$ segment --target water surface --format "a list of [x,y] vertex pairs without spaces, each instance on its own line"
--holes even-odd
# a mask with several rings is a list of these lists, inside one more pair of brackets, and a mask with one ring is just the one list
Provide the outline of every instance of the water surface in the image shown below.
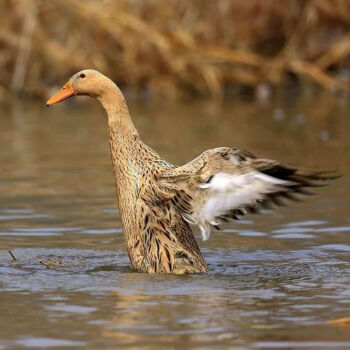
[[[106,119],[101,108],[91,100],[87,104],[70,102],[48,109],[38,104],[16,104],[2,109],[0,121],[0,348],[86,348],[97,349],[123,347],[134,349],[188,348],[215,349],[322,349],[350,348],[350,326],[332,325],[329,321],[342,317],[350,317],[350,183],[346,176],[304,202],[260,216],[249,216],[240,222],[226,225],[222,232],[213,232],[210,240],[199,244],[211,269],[208,274],[179,276],[141,274],[130,269],[124,243],[117,205],[107,137]],[[350,125],[348,101],[326,95],[299,99],[292,103],[288,100],[263,103],[249,101],[235,102],[221,106],[206,102],[178,105],[130,103],[133,118],[142,138],[168,160],[177,164],[185,163],[206,149],[225,145],[245,148],[261,156],[281,159],[288,163],[310,167],[339,168],[343,174],[349,173]],[[63,262],[48,269],[38,262],[59,258]],[[9,248],[15,254],[15,262],[8,253]]]

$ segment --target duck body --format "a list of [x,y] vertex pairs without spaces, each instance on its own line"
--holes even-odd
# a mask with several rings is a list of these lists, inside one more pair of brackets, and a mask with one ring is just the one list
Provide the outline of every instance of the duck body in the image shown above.
[[60,91],[48,101],[47,106],[76,95],[88,95],[98,100],[106,110],[108,118],[109,137],[118,201],[128,255],[133,268],[141,272],[156,273],[202,273],[208,271],[208,267],[199,249],[190,225],[198,225],[204,241],[209,238],[211,227],[219,228],[221,223],[239,219],[244,215],[250,213],[258,213],[260,209],[284,204],[283,200],[298,201],[296,194],[309,194],[308,188],[320,186],[324,181],[338,177],[331,172],[300,169],[281,164],[277,161],[259,158],[246,151],[236,148],[222,147],[206,151],[190,162],[182,166],[175,166],[165,161],[153,150],[142,142],[130,116],[123,94],[112,81],[97,71],[88,69],[73,75]]
[[[121,219],[126,240],[127,250],[131,264],[138,271],[153,273],[176,273],[207,272],[207,266],[201,254],[189,224],[185,221],[181,214],[171,202],[162,198],[157,182],[163,173],[171,171],[174,166],[161,159],[159,155],[141,141],[137,134],[125,138],[120,133],[120,124],[112,122],[109,126],[110,144]],[[124,147],[117,147],[122,143]]]

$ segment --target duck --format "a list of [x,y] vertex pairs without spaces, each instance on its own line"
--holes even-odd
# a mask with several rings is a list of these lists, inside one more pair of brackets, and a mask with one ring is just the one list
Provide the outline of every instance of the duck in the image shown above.
[[197,244],[192,228],[197,226],[204,241],[208,239],[213,228],[219,230],[222,223],[238,220],[248,214],[254,214],[281,206],[290,201],[299,201],[301,196],[311,194],[310,189],[324,185],[339,176],[332,170],[312,170],[286,165],[274,160],[260,158],[245,150],[231,147],[220,147],[207,150],[185,165],[177,166],[166,161],[156,152],[142,141],[133,123],[124,97],[121,91],[113,81],[98,71],[91,69],[85,69],[73,75],[63,87],[47,101],[47,107],[75,96],[82,95],[90,96],[100,102],[106,111],[109,133],[109,141],[119,209],[127,251],[132,268],[140,272],[157,274],[162,273],[183,274],[208,272],[208,266]]

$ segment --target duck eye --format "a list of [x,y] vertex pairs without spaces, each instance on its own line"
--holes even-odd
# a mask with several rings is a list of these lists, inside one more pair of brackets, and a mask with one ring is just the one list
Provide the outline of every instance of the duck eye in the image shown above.
[[87,76],[83,73],[81,73],[80,76],[80,78],[85,78]]

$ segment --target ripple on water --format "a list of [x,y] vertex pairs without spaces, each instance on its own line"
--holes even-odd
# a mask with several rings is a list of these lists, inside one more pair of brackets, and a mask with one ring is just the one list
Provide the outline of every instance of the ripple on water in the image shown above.
[[278,239],[302,239],[315,238],[316,236],[311,234],[293,233],[287,233],[283,234],[279,234],[272,236],[273,238]]
[[240,236],[253,237],[258,237],[267,236],[267,234],[266,233],[252,230],[240,230],[236,233]]
[[82,233],[91,234],[120,234],[123,232],[121,228],[109,228],[105,229],[86,229],[81,231]]
[[81,228],[67,227],[35,227],[33,228],[14,228],[9,232],[0,232],[0,236],[54,236],[58,236],[64,233],[69,232],[73,232],[81,230]]
[[257,342],[252,344],[252,348],[263,349],[350,349],[350,342],[344,341],[282,341],[263,341],[261,342]]
[[295,227],[286,227],[288,228],[284,228],[272,231],[274,233],[300,233],[300,234],[312,232],[315,230],[311,228]]
[[302,221],[287,223],[285,226],[297,227],[302,226],[313,226],[326,225],[327,223],[327,221],[315,220],[305,220],[307,221]]
[[13,231],[15,232],[0,232],[0,236],[31,236],[35,237],[36,236],[58,236],[62,234],[58,232],[19,232]]
[[62,347],[78,347],[85,346],[86,342],[68,340],[64,339],[50,338],[46,338],[28,337],[14,342],[16,345],[31,348],[41,348]]
[[28,274],[31,272],[27,271],[21,270],[17,268],[5,267],[0,266],[0,275],[4,274],[5,275],[19,275]]
[[220,232],[227,233],[235,234],[239,236],[254,237],[258,237],[267,236],[267,234],[263,232],[252,230],[239,230],[225,229]]
[[119,212],[119,210],[117,209],[103,209],[102,211],[103,213],[112,214],[118,214]]
[[350,252],[350,246],[345,244],[325,244],[327,245],[322,245],[318,247],[321,249],[328,250],[343,251]]
[[12,214],[16,213],[14,214],[27,213],[31,213],[35,212],[31,209],[2,209],[1,208],[0,213]]
[[15,229],[16,231],[29,232],[68,232],[81,230],[81,228],[77,227],[56,227],[50,226],[52,227],[44,227],[26,228],[19,228]]
[[22,215],[0,215],[0,220],[18,220],[31,219],[35,219],[52,218],[55,216],[44,214],[27,214],[29,215],[24,214]]
[[329,232],[333,233],[342,232],[350,232],[350,226],[339,226],[337,227],[328,227],[315,230],[318,232],[325,232],[325,233]]
[[61,312],[70,313],[83,314],[87,314],[93,312],[97,310],[97,308],[77,305],[70,305],[62,303],[59,303],[55,305],[49,305],[45,307],[46,309],[50,311]]

